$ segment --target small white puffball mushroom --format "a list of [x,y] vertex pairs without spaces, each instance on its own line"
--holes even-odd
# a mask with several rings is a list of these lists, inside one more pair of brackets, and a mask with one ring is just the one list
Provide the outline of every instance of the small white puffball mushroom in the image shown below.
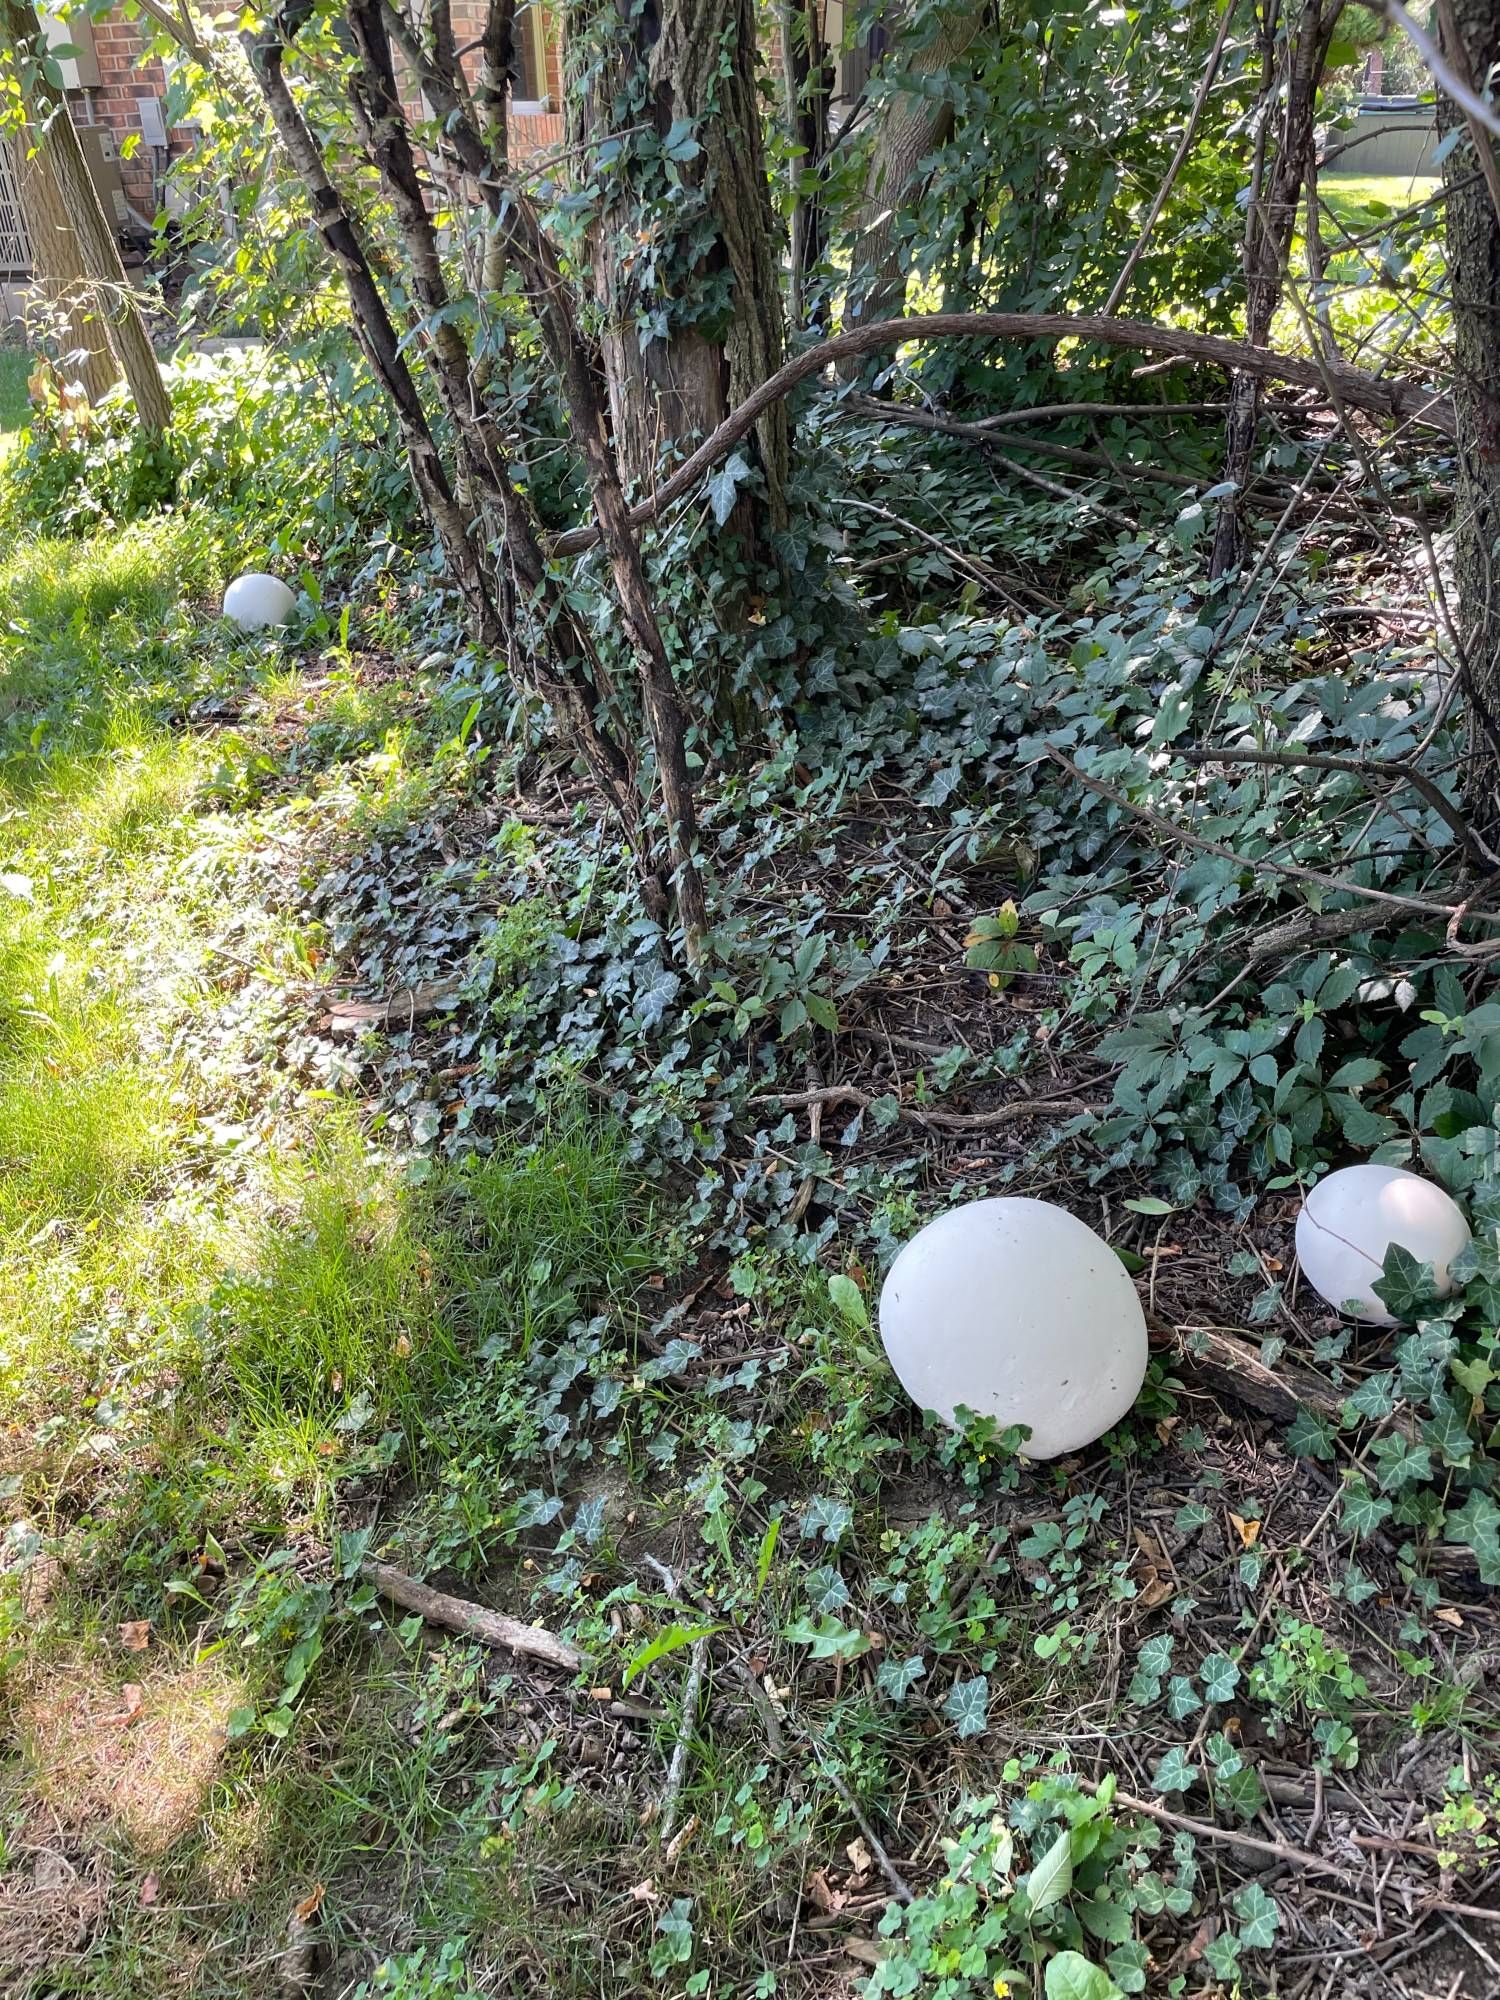
[[901,1383],[916,1403],[953,1425],[960,1404],[1003,1427],[1025,1423],[1032,1433],[1022,1450],[1033,1459],[1049,1459],[1085,1447],[1124,1417],[1140,1392],[1149,1356],[1144,1315],[1130,1278],[1110,1246],[1082,1221],[1059,1206],[1026,1197],[977,1200],[950,1211],[924,1227],[899,1253],[884,1282],[879,1312],[882,1343]]
[[224,596],[223,615],[244,630],[255,630],[287,624],[297,604],[294,592],[281,580],[268,574],[251,572],[238,576],[229,585]]
[[1393,1316],[1371,1288],[1381,1278],[1387,1249],[1396,1243],[1433,1268],[1438,1295],[1451,1291],[1449,1266],[1470,1240],[1470,1230],[1460,1208],[1444,1190],[1419,1175],[1399,1167],[1366,1163],[1334,1171],[1310,1191],[1298,1216],[1295,1232],[1296,1251],[1304,1276],[1324,1299],[1367,1324],[1394,1325]]

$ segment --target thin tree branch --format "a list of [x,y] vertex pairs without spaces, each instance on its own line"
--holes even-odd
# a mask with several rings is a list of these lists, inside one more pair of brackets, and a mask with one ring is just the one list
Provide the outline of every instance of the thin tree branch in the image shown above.
[[[1152,352],[1287,383],[1326,398],[1326,372],[1346,405],[1398,421],[1420,422],[1450,437],[1456,420],[1447,396],[1404,378],[1380,378],[1342,363],[1327,369],[1306,358],[1151,322],[1091,315],[1012,313],[935,313],[864,323],[809,346],[788,360],[739,405],[653,494],[630,511],[629,526],[646,526],[673,502],[694,489],[703,475],[753,428],[765,411],[803,382],[850,358],[924,339],[1014,339],[1046,343],[1069,339]],[[549,553],[559,556],[579,553],[598,544],[601,531],[592,524],[566,532],[551,543]]]
[[1477,866],[1488,871],[1500,870],[1500,858],[1467,823],[1458,807],[1445,795],[1435,781],[1403,760],[1383,763],[1354,758],[1242,747],[1207,747],[1178,750],[1186,762],[1198,764],[1235,763],[1284,768],[1307,768],[1407,783],[1420,794],[1454,834],[1460,846]]
[[1476,122],[1488,132],[1500,136],[1500,119],[1493,108],[1457,74],[1431,37],[1398,0],[1386,0],[1386,10],[1390,18],[1403,29],[1415,46],[1438,84],[1464,111],[1472,126]]
[[[1243,855],[1223,844],[1187,830],[1157,812],[1134,803],[1115,788],[1086,773],[1052,745],[1044,745],[1045,753],[1077,782],[1117,805],[1120,809],[1152,826],[1166,838],[1224,858],[1251,872],[1268,871],[1313,884],[1327,891],[1354,896],[1383,905],[1449,918],[1464,907],[1355,884],[1299,864]],[[1500,913],[1474,913],[1487,921],[1500,922]]]
[[1237,8],[1237,0],[1230,0],[1227,5],[1186,125],[1176,151],[1141,230],[1104,304],[1103,313],[1112,317],[1123,298],[1135,269],[1146,249],[1157,222],[1190,150],[1215,80]]

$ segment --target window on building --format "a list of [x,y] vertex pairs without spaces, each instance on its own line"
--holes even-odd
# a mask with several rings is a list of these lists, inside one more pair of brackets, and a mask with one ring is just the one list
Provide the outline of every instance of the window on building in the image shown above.
[[541,8],[532,0],[518,8],[514,19],[513,40],[512,103],[516,110],[542,110],[547,108],[548,91],[545,46],[545,21]]

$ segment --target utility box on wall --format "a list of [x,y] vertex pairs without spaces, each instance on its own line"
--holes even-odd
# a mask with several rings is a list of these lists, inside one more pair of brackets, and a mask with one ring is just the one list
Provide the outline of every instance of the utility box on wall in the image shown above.
[[64,87],[70,90],[98,88],[102,82],[95,46],[93,24],[89,16],[80,10],[75,12],[64,22],[45,10],[39,14],[49,52],[70,48],[77,53],[57,56]]
[[102,126],[77,127],[88,170],[106,216],[118,229],[129,219],[119,167],[115,135],[110,128]]

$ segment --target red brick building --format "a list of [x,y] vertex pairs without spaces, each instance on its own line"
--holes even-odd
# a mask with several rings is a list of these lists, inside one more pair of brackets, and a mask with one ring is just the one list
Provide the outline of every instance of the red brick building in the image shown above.
[[[104,206],[126,242],[147,243],[157,214],[166,206],[168,169],[193,149],[193,130],[166,126],[167,78],[160,59],[144,56],[145,39],[139,25],[115,10],[95,22],[79,11],[64,24],[43,14],[53,48],[71,47],[73,54],[59,57],[73,115]],[[561,144],[563,131],[560,52],[551,17],[535,0],[516,17],[517,73],[512,102],[512,157],[523,159]],[[14,169],[0,140],[0,279],[26,277],[29,259],[13,183]],[[454,0],[453,17],[460,46],[478,42],[487,0]]]

